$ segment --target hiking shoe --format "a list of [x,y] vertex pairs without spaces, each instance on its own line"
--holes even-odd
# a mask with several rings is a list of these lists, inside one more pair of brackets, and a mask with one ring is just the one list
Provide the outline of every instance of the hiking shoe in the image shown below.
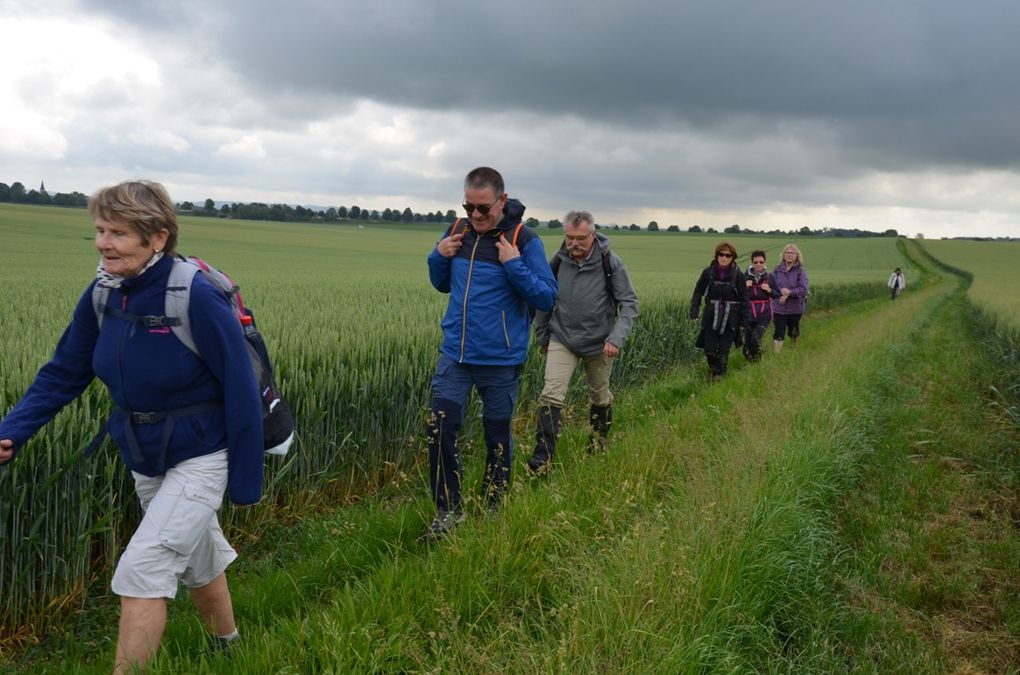
[[460,524],[466,520],[465,514],[461,511],[448,511],[440,509],[426,532],[426,537],[430,539],[439,539],[449,534]]
[[528,459],[527,466],[531,473],[538,475],[543,475],[549,472],[550,466],[549,458],[536,455]]
[[240,639],[236,630],[231,636],[208,636],[208,652],[212,655],[222,655],[230,659],[231,653],[236,646]]

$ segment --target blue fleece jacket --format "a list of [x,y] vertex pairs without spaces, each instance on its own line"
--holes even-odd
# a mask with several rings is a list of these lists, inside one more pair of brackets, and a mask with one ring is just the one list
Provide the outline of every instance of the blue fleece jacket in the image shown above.
[[[15,408],[0,423],[0,438],[11,438],[17,449],[86,389],[95,375],[108,387],[116,407],[109,421],[109,433],[121,450],[121,457],[130,469],[147,476],[159,475],[165,423],[139,424],[132,421],[129,412],[163,412],[210,402],[220,403],[204,411],[175,420],[166,448],[164,470],[190,458],[228,449],[228,495],[235,504],[251,504],[260,500],[263,475],[262,409],[242,330],[227,301],[200,275],[195,275],[188,314],[201,359],[177,339],[168,327],[149,327],[109,314],[104,317],[101,332],[92,303],[92,284],[79,299],[71,322],[59,341],[53,357],[42,369]],[[165,290],[173,259],[166,256],[141,275],[123,280],[121,288],[111,290],[109,304],[133,315],[165,315]],[[143,456],[135,459],[128,450],[127,425],[131,425]]]
[[[502,233],[509,242],[524,213],[524,206],[517,199],[508,199],[503,218],[495,228],[480,235],[464,220],[457,231],[465,234],[456,256],[445,258],[435,248],[427,258],[431,283],[438,291],[450,294],[447,311],[442,321],[443,341],[440,351],[459,363],[500,366],[521,364],[526,361],[533,309],[550,311],[557,297],[557,284],[548,263],[543,243],[536,233],[526,226],[520,229],[517,240],[521,256],[505,263],[500,263],[496,243]],[[449,237],[452,226],[443,236]]]

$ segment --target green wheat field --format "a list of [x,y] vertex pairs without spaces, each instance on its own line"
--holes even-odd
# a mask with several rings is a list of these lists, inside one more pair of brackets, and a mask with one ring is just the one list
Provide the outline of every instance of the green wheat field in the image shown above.
[[[1003,293],[1001,280],[1020,243],[924,241],[930,255],[975,275],[965,302],[952,275],[927,267],[914,243],[894,238],[851,239],[604,231],[632,274],[642,312],[613,376],[631,426],[618,428],[620,453],[596,465],[568,455],[560,474],[576,482],[529,487],[517,476],[513,505],[499,525],[471,525],[447,553],[420,550],[416,538],[430,517],[421,465],[425,461],[424,422],[446,298],[429,285],[425,259],[444,230],[438,225],[292,224],[181,217],[178,251],[207,259],[236,279],[269,345],[279,381],[299,420],[298,441],[287,458],[267,460],[266,497],[252,510],[225,509],[220,518],[245,557],[234,601],[260,642],[233,662],[240,672],[644,672],[654,662],[668,672],[828,671],[848,658],[822,632],[838,619],[823,607],[833,601],[830,563],[815,554],[839,558],[834,515],[864,519],[838,500],[855,490],[882,446],[878,433],[897,413],[885,404],[899,398],[893,373],[925,372],[942,358],[904,351],[906,342],[949,322],[948,304],[972,302],[1015,326],[1018,293]],[[0,469],[0,656],[28,672],[98,659],[94,672],[104,672],[105,626],[69,622],[69,612],[84,607],[111,622],[107,580],[138,516],[130,483],[111,445],[87,462],[79,456],[109,410],[106,391],[97,383],[24,448],[15,464]],[[0,412],[10,409],[50,354],[98,263],[87,211],[1,205],[0,239],[6,262],[0,268]],[[723,238],[736,245],[742,267],[758,247],[775,263],[787,242],[799,245],[812,283],[802,347],[747,368],[735,352],[728,382],[709,389],[686,310],[697,276]],[[948,663],[944,645],[923,646],[885,615],[834,628],[832,640],[867,646],[856,665],[917,672]],[[216,659],[194,659],[183,646],[196,638],[194,617],[168,629],[167,647],[154,664],[155,672],[219,672]],[[518,465],[526,458],[543,364],[533,349],[523,376],[515,429]],[[583,445],[583,387],[574,386],[564,446]],[[477,472],[480,424],[466,427],[465,454],[469,479]],[[894,267],[903,267],[909,287],[902,299],[890,303],[884,284]],[[891,630],[897,644],[878,656],[871,639]],[[557,231],[540,230],[548,254],[560,245]],[[684,588],[671,601],[645,589]],[[510,636],[523,651],[502,652],[500,636]],[[806,614],[798,605],[800,592],[818,600]],[[475,579],[476,567],[489,565],[491,579]],[[1003,625],[1020,628],[1016,612]]]

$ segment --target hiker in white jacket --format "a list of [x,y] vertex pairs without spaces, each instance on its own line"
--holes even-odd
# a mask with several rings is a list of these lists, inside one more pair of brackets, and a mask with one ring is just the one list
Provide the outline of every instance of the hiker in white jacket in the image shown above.
[[887,285],[891,292],[891,299],[894,301],[905,287],[905,278],[901,270],[901,268],[897,267],[888,280]]

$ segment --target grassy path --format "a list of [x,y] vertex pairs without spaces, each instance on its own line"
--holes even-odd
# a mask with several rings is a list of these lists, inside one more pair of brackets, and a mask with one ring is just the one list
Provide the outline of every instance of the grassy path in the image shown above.
[[[707,385],[699,368],[650,384],[620,403],[611,452],[591,459],[583,454],[584,432],[568,429],[556,472],[545,481],[518,477],[510,506],[495,520],[472,508],[470,521],[448,541],[430,547],[415,540],[431,513],[419,475],[362,504],[266,532],[246,549],[232,585],[245,643],[229,664],[235,672],[952,672],[1007,672],[1020,620],[1016,606],[1018,545],[1008,539],[1018,502],[1008,487],[1010,432],[990,430],[995,415],[983,406],[980,356],[959,349],[961,296],[949,280],[890,302],[871,301],[807,323],[800,347],[735,370],[720,384]],[[114,617],[108,602],[25,656],[21,668],[36,672],[106,672]],[[222,672],[228,664],[201,654],[202,632],[192,611],[177,602],[155,672]],[[466,460],[477,471],[478,456]]]

